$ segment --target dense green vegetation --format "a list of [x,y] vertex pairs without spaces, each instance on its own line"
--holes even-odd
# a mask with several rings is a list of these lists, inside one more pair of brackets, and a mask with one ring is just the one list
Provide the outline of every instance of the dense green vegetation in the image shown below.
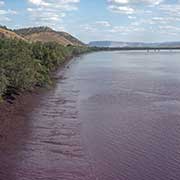
[[55,43],[30,43],[23,41],[19,40],[5,39],[0,39],[0,98],[12,89],[18,91],[22,91],[33,88],[36,86],[45,86],[51,83],[50,73],[55,70],[56,70],[58,66],[64,63],[66,59],[79,54],[90,51],[91,49],[84,47],[77,47],[71,46],[65,47]]

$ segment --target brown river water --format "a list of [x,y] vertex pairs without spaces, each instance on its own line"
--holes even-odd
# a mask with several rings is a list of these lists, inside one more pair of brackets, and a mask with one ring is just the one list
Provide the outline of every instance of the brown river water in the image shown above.
[[57,75],[57,80],[60,76],[56,86],[45,94],[40,101],[40,104],[31,112],[27,114],[27,120],[23,128],[18,130],[24,136],[19,136],[17,141],[11,149],[0,150],[0,180],[180,180],[180,52],[143,52],[138,51],[134,52],[117,52],[100,52],[88,54],[74,59],[65,69],[60,71]]

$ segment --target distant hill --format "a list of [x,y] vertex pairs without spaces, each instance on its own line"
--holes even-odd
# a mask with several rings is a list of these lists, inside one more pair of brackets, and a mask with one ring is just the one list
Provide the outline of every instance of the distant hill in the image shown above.
[[25,39],[14,32],[12,30],[8,29],[4,26],[0,26],[0,38],[10,38],[14,39],[25,40]]
[[180,42],[169,42],[155,43],[151,43],[135,42],[129,42],[113,41],[93,41],[89,43],[89,46],[94,47],[94,46],[97,47],[111,47],[109,48],[118,47],[180,47]]
[[27,28],[14,30],[17,34],[30,41],[35,42],[39,41],[42,42],[56,42],[63,45],[67,46],[68,45],[80,46],[84,46],[85,44],[81,42],[81,41],[69,34],[65,32],[59,32],[52,29],[48,27],[35,27],[31,28]]

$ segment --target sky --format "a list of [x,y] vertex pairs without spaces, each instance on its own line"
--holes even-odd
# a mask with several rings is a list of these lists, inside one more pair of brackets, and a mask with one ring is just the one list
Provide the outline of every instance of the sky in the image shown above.
[[13,29],[37,26],[48,26],[58,31],[65,31],[70,33],[86,43],[90,41],[105,40],[133,42],[153,42],[176,41],[180,41],[180,0],[0,0],[0,24]]

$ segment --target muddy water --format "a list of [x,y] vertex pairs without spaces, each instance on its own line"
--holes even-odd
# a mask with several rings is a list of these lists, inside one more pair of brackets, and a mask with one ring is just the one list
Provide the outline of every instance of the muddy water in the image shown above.
[[27,120],[23,128],[18,130],[18,141],[11,140],[13,144],[12,148],[1,147],[0,156],[0,180],[113,180],[178,180],[180,177],[180,53],[176,52],[160,52],[156,53],[152,52],[99,52],[81,56],[75,59],[68,68],[58,73],[56,78],[60,77],[56,87],[43,96],[39,106],[35,108],[31,113],[27,114]]

